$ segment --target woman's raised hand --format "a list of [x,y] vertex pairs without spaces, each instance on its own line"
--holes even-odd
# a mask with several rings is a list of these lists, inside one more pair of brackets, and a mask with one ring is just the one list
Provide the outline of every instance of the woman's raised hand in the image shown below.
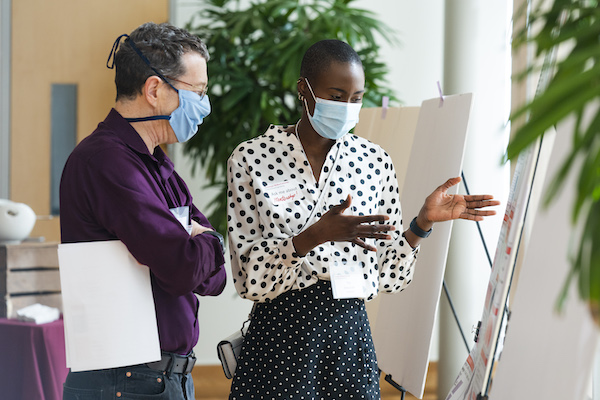
[[447,194],[448,189],[462,181],[460,177],[456,177],[447,180],[444,184],[440,185],[434,192],[427,197],[420,213],[423,218],[428,222],[432,223],[458,219],[463,219],[477,221],[482,221],[484,217],[497,214],[494,210],[487,210],[484,208],[500,205],[499,201],[493,199],[493,195],[451,195]]

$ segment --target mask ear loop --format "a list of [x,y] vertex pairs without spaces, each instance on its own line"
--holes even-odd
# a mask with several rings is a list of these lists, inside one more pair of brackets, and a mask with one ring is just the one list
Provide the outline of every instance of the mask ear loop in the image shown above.
[[[112,69],[114,69],[115,65],[115,56],[121,40],[121,38],[126,37],[130,37],[126,34],[122,34],[117,38],[113,44],[111,51],[107,60],[107,65],[106,63],[107,68]],[[111,62],[112,59],[112,64]]]
[[317,98],[313,91],[311,86],[307,78],[305,76],[304,79],[308,87],[310,92],[313,97],[313,100],[314,98],[315,102],[317,102]]
[[311,117],[313,116],[316,109],[317,98],[313,91],[311,86],[307,78],[303,77],[315,102],[315,107],[313,110],[313,115],[310,115],[309,106],[308,108],[308,103],[305,96],[304,96],[299,93],[299,96],[302,96],[301,100],[305,103],[304,104],[308,116]]

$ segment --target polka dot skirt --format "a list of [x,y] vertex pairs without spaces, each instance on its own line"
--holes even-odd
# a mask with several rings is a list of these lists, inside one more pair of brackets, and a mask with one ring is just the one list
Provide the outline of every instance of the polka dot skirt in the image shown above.
[[230,399],[380,399],[378,367],[369,324],[363,300],[355,299],[332,299],[330,282],[321,280],[306,289],[286,292],[270,302],[258,304],[243,345],[235,376],[232,383]]

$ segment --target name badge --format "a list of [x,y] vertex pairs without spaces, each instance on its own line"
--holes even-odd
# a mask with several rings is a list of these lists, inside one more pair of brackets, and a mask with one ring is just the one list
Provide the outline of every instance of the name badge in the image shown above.
[[189,206],[180,206],[182,207],[171,208],[170,210],[175,217],[181,224],[191,236],[192,226],[190,222]]
[[362,269],[358,263],[342,263],[335,261],[329,268],[333,296],[335,299],[358,298],[366,298],[365,281]]
[[301,198],[300,190],[296,181],[286,181],[282,182],[269,185],[264,188],[264,192],[266,193],[273,204],[278,204],[292,202]]

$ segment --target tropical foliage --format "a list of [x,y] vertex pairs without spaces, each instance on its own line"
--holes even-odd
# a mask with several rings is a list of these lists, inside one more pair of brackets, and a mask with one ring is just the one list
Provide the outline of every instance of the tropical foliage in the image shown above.
[[[549,129],[567,118],[575,116],[576,122],[572,135],[572,149],[554,180],[545,200],[548,205],[562,188],[566,178],[574,169],[578,169],[577,193],[572,212],[572,221],[574,225],[581,222],[583,226],[582,240],[572,259],[572,268],[559,303],[564,301],[569,286],[573,279],[577,279],[580,297],[588,301],[598,323],[600,315],[600,114],[598,106],[600,95],[600,13],[597,0],[555,0],[532,9],[528,17],[527,27],[516,35],[514,43],[515,48],[534,43],[538,60],[550,54],[560,46],[566,53],[557,60],[552,74],[545,89],[512,116],[512,121],[527,115],[527,120],[517,131],[508,148],[508,158],[515,158],[520,152],[533,143]],[[529,28],[536,25],[542,28],[532,35]],[[591,119],[584,121],[584,113],[589,114],[591,110]],[[534,71],[530,69],[524,76]]]
[[395,100],[385,87],[386,68],[378,59],[379,48],[376,37],[395,43],[392,30],[379,22],[371,12],[352,7],[353,0],[265,0],[242,3],[236,0],[204,0],[202,10],[185,27],[207,42],[211,56],[208,66],[212,114],[197,136],[186,144],[185,151],[207,175],[209,187],[218,187],[218,194],[211,202],[209,218],[219,231],[226,232],[226,161],[233,149],[241,142],[264,132],[271,123],[282,124],[295,123],[300,117],[301,108],[296,96],[296,87],[302,55],[308,47],[318,40],[336,38],[348,42],[360,54],[366,73],[366,92],[363,102],[365,107],[380,105],[384,94]]

